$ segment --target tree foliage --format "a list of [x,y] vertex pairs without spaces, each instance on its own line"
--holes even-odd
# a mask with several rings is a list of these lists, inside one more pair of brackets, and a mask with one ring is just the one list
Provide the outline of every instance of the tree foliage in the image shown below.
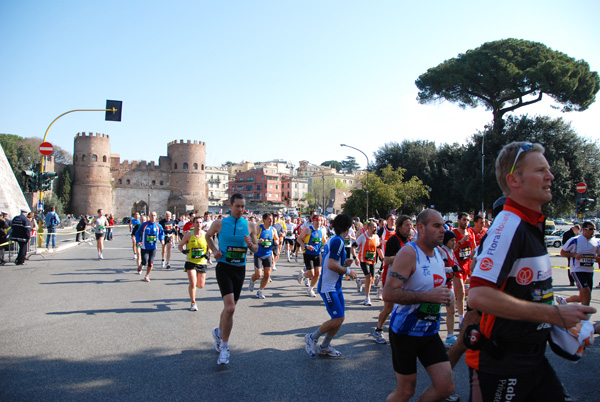
[[[383,218],[394,209],[398,213],[415,214],[422,210],[424,205],[424,201],[428,196],[427,186],[417,177],[413,177],[407,181],[404,180],[405,174],[405,170],[401,168],[394,168],[391,166],[387,166],[378,174],[369,173],[368,185],[369,195],[369,214],[372,216]],[[348,198],[343,206],[344,212],[353,216],[364,216],[366,202],[367,176],[361,179],[362,186],[351,191],[352,195]]]
[[304,198],[310,205],[317,207],[317,205],[322,207],[323,203],[328,204],[328,199],[332,189],[346,189],[347,187],[340,179],[330,178],[325,177],[324,182],[322,177],[314,176],[313,175],[312,180],[311,191],[306,192]]
[[65,212],[70,212],[71,193],[72,183],[72,179],[70,170],[67,166],[67,168],[63,169],[58,178],[57,183],[55,190],[56,195],[64,207]]
[[360,165],[356,162],[356,158],[352,156],[347,156],[345,160],[341,162],[343,172],[350,173],[357,171],[359,169]]
[[441,100],[445,100],[456,103],[462,108],[483,106],[493,112],[494,130],[499,134],[503,125],[503,114],[540,101],[545,93],[563,106],[563,111],[584,111],[595,101],[595,97],[600,87],[600,79],[597,72],[590,71],[590,65],[582,60],[576,60],[563,53],[551,49],[541,43],[516,39],[506,39],[486,43],[479,47],[446,61],[422,74],[415,83],[419,90],[417,100],[423,104]]
[[333,160],[329,160],[322,163],[321,162],[321,166],[327,166],[332,168],[339,172],[343,169],[342,163],[338,161]]

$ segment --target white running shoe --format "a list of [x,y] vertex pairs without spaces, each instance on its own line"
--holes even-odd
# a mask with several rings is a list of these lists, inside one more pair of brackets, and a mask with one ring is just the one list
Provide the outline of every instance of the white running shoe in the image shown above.
[[383,336],[383,331],[377,331],[377,329],[376,329],[370,334],[378,344],[386,344],[386,341],[384,337]]
[[132,258],[134,260],[138,259],[137,258],[137,256],[135,253]]
[[103,260],[101,259],[103,259],[103,254],[101,253],[99,253],[99,259]]
[[305,278],[304,281],[304,283],[305,287],[309,287],[310,285],[310,280],[309,278]]
[[368,296],[363,303],[366,306],[370,306],[372,305],[371,300]]
[[361,279],[357,278],[356,281],[357,289],[360,294],[362,291],[363,285]]
[[377,290],[377,293],[376,298],[379,300],[383,300],[382,293],[382,289],[380,286]]
[[304,272],[301,270],[298,275],[297,280],[300,285],[301,285],[304,278]]
[[309,289],[308,291],[308,295],[311,297],[316,297],[316,295],[313,289]]
[[217,361],[217,364],[220,365],[228,365],[229,363],[230,353],[229,348],[225,349],[221,349],[219,352],[219,357]]
[[262,291],[262,290],[259,289],[257,292],[256,297],[260,299],[265,299],[265,297]]
[[138,267],[137,272],[138,275],[141,275],[142,273],[142,268],[140,267]]
[[171,267],[169,263],[166,264],[166,269],[170,269]]
[[165,264],[166,266],[165,261],[166,260],[162,260],[161,267],[164,268],[165,268]]
[[214,328],[212,332],[212,334],[214,341],[214,346],[216,351],[219,352],[220,352],[220,348],[222,340],[220,335],[218,335],[218,328]]
[[555,296],[555,300],[557,304],[562,305],[566,305],[568,303],[566,298],[559,296]]
[[288,253],[287,259],[288,263],[291,262],[290,256]]
[[149,282],[150,282],[150,279],[148,275],[146,275],[144,279],[144,281]]
[[310,333],[309,333],[305,335],[305,343],[306,343],[305,347],[305,351],[311,356],[315,356],[318,344],[317,340],[313,339]]
[[275,265],[273,265],[272,270],[273,271],[277,271],[277,269]]
[[254,291],[254,280],[253,282],[251,278],[250,279],[250,280],[248,288],[249,291],[252,292]]
[[341,357],[342,353],[335,349],[330,345],[328,347],[324,348],[321,346],[319,346],[319,355],[323,356],[336,357]]
[[198,309],[196,303],[191,303],[190,311],[198,311]]
[[379,283],[381,278],[381,276],[379,273],[375,275],[374,284],[374,286],[378,286]]

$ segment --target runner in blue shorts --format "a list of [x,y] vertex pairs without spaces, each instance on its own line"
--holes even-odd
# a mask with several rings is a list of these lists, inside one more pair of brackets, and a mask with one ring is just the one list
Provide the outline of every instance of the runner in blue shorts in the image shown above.
[[[346,259],[344,240],[352,223],[352,219],[349,215],[340,214],[333,221],[332,226],[336,234],[325,246],[323,261],[323,272],[319,279],[318,290],[324,302],[331,319],[325,322],[313,333],[305,334],[305,350],[311,357],[317,354],[332,357],[339,357],[343,354],[329,344],[340,328],[345,318],[345,309],[341,283],[344,275],[349,275],[352,279],[356,279],[357,273],[349,268],[353,259]],[[326,335],[322,344],[318,346],[318,339],[322,334]]]

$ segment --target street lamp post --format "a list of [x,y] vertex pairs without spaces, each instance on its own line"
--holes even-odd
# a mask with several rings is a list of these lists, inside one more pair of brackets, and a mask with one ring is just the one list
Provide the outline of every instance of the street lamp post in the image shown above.
[[366,173],[366,215],[365,220],[369,220],[369,192],[368,179],[369,159],[367,155],[361,150],[355,147],[347,145],[348,144],[339,144],[343,147],[346,147],[351,148],[358,151],[364,155],[367,160]]

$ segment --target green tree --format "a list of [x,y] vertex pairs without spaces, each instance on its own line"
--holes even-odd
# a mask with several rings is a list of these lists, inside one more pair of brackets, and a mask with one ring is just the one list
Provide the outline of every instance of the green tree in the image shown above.
[[358,170],[360,166],[356,161],[355,157],[351,156],[347,156],[345,160],[341,162],[342,167],[341,171],[342,170],[347,173],[351,173]]
[[71,191],[72,185],[72,179],[70,169],[67,167],[65,167],[58,177],[57,185],[54,192],[64,207],[66,212],[70,212]]
[[348,187],[339,179],[329,177],[325,177],[325,179],[323,182],[323,178],[315,175],[312,179],[311,191],[307,192],[304,198],[310,204],[317,206],[322,206],[324,201],[326,206],[332,189],[345,189]]
[[377,172],[381,173],[384,168],[388,166],[395,168],[401,167],[406,170],[404,176],[410,178],[414,176],[418,177],[426,183],[431,181],[433,172],[435,171],[435,162],[437,151],[435,143],[431,141],[410,141],[406,140],[401,143],[393,142],[388,143],[379,148],[375,153],[375,159],[374,166]]
[[329,160],[322,163],[321,162],[321,166],[327,166],[333,168],[338,172],[340,172],[343,168],[342,163],[338,161],[333,160]]
[[26,176],[23,174],[23,170],[35,170],[41,161],[41,156],[37,145],[29,139],[25,139],[16,135],[6,134],[0,134],[0,142],[12,169],[22,190],[26,192]]
[[[429,196],[427,188],[419,178],[413,176],[409,181],[404,181],[405,169],[387,166],[378,174],[369,173],[369,215],[384,218],[390,211],[395,210],[399,213],[414,214],[418,213],[425,206],[424,201]],[[345,213],[355,216],[364,216],[366,203],[366,176],[361,179],[362,187],[351,190],[352,195],[347,200],[343,207]]]
[[563,111],[584,111],[595,101],[595,96],[600,87],[600,79],[597,72],[590,71],[590,65],[582,60],[576,60],[563,53],[551,49],[541,43],[516,39],[507,39],[485,43],[479,47],[446,61],[422,74],[415,83],[419,90],[417,100],[423,104],[444,100],[456,103],[461,107],[477,107],[482,105],[493,113],[494,132],[500,133],[503,126],[503,115],[516,109],[541,101],[544,93],[563,105]]

